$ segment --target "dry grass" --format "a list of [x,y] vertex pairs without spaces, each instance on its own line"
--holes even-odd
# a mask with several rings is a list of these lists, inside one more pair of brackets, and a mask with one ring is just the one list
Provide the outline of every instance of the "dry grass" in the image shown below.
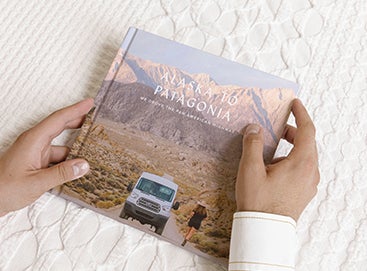
[[87,176],[63,185],[63,193],[71,195],[78,194],[78,198],[91,205],[98,208],[110,208],[122,204],[129,195],[127,188],[130,182],[135,183],[143,171],[161,175],[166,173],[174,177],[174,181],[180,186],[176,198],[181,204],[179,210],[173,212],[177,215],[176,223],[180,232],[184,234],[187,228],[188,218],[197,201],[204,201],[207,206],[209,216],[203,223],[199,231],[195,234],[190,242],[202,251],[216,257],[228,257],[230,234],[233,213],[235,209],[234,192],[234,183],[238,160],[230,163],[212,156],[206,153],[200,152],[188,147],[178,145],[163,138],[131,128],[122,124],[113,123],[106,120],[98,120],[92,126],[89,115],[82,130],[73,147],[70,157],[83,157],[89,161],[92,170]]

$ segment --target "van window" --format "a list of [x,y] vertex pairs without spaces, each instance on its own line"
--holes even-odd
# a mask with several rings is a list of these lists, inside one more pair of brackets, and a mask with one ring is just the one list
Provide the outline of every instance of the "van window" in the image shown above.
[[165,201],[171,202],[173,199],[175,191],[172,189],[168,187],[150,180],[141,177],[136,187],[139,190],[152,195]]

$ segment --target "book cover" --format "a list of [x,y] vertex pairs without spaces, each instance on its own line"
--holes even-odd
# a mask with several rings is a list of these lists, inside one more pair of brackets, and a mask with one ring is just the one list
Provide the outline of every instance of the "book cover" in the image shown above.
[[86,176],[54,189],[54,193],[124,223],[149,233],[222,264],[227,264],[228,260],[232,218],[235,208],[235,181],[242,148],[242,130],[248,123],[257,123],[263,127],[265,139],[264,158],[267,162],[271,161],[289,115],[291,103],[299,89],[295,83],[160,37],[135,28],[130,28],[95,99],[96,108],[89,113],[80,133],[71,150],[70,158],[83,157],[90,163],[91,171]]

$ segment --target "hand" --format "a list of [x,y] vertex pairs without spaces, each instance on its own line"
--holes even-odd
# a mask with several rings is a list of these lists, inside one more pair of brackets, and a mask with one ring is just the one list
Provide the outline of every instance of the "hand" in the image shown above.
[[245,134],[243,140],[243,151],[238,172],[236,186],[236,198],[238,211],[250,211],[263,212],[283,215],[292,217],[296,222],[307,205],[316,194],[319,181],[318,159],[315,138],[315,128],[305,108],[300,101],[296,99],[293,103],[292,108],[292,112],[295,117],[297,128],[287,125],[284,134],[283,138],[294,145],[288,156],[278,159],[271,164],[266,166],[263,161],[263,147],[264,143],[263,132],[259,126],[252,124],[246,127]]
[[[0,217],[9,212],[20,209],[30,204],[51,188],[82,176],[89,171],[89,165],[84,159],[75,159],[62,162],[67,156],[69,152],[69,148],[62,146],[55,146],[51,145],[52,140],[61,133],[64,129],[71,129],[80,127],[86,115],[93,105],[93,99],[87,99],[83,101],[55,112],[34,127],[20,135],[16,141],[0,158]],[[53,166],[49,167],[50,163],[60,163]]]

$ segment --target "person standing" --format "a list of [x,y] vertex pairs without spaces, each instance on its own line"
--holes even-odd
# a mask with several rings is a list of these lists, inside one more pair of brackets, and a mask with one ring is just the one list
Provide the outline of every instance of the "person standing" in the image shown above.
[[181,246],[185,246],[185,245],[189,239],[190,240],[193,235],[200,227],[203,220],[207,218],[207,211],[205,206],[200,203],[198,203],[191,213],[190,219],[188,223],[188,229],[183,242],[182,241]]

